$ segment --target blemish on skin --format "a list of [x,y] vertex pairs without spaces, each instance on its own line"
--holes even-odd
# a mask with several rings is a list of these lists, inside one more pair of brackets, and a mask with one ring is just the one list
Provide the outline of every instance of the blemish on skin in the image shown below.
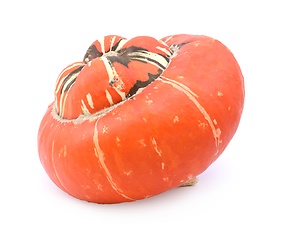
[[131,170],[127,172],[125,170],[124,173],[125,174],[128,176],[132,174],[134,172]]
[[193,177],[193,175],[192,174],[188,174],[187,177],[187,181],[191,180]]
[[103,193],[102,185],[95,180],[92,181],[96,184],[98,190],[102,191]]
[[109,90],[105,90],[106,96],[107,99],[111,106],[115,104],[114,103],[111,95],[108,91]]
[[223,93],[219,92],[216,94],[220,97],[224,96],[223,95]]
[[145,141],[145,139],[138,140],[138,141],[144,148],[146,146]]
[[94,106],[92,97],[90,93],[89,92],[86,96],[89,106],[93,109],[94,109]]
[[198,120],[199,123],[198,126],[203,128],[203,129],[207,128],[205,127],[209,125],[206,123],[200,122],[202,121]]
[[[98,153],[96,148],[94,146],[94,152],[96,157],[98,157]],[[103,168],[100,166],[99,164],[100,168]]]
[[154,102],[151,100],[146,100],[145,102],[149,105]]
[[152,139],[152,143],[154,146],[155,150],[158,154],[160,157],[162,152],[158,147],[156,141],[153,137]]
[[64,148],[63,155],[65,158],[67,154],[67,146],[65,144],[64,146],[63,150]]
[[[220,137],[221,133],[221,132],[220,128],[217,128],[216,131],[217,135],[219,135]],[[220,140],[219,143],[222,143],[222,140]]]
[[178,116],[175,116],[173,121],[174,123],[179,122],[179,120]]
[[164,178],[163,177],[163,181],[168,182],[168,177]]
[[120,140],[117,136],[116,138],[116,142],[119,146],[120,144]]
[[81,99],[82,106],[81,107],[82,110],[85,115],[90,115],[90,113],[85,104],[83,100]]
[[108,127],[104,125],[102,132],[104,133],[108,133]]
[[99,184],[97,185],[97,189],[103,192],[102,186],[103,185]]
[[61,156],[66,157],[67,153],[67,147],[65,144],[64,147],[60,149],[59,154],[59,159]]

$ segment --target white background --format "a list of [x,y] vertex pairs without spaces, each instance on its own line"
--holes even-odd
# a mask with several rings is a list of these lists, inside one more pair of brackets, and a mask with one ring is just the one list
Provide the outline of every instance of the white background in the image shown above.
[[[1,117],[0,213],[1,222],[0,239],[202,239],[282,239],[282,219],[281,162],[282,158],[281,121],[282,100],[281,96],[282,60],[281,3],[277,1],[240,1],[154,1],[31,1],[1,1],[0,12],[1,35],[0,39],[1,83],[0,89]],[[57,188],[49,179],[39,161],[37,150],[37,133],[40,121],[48,106],[53,100],[53,93],[55,82],[61,70],[69,64],[82,59],[89,45],[98,38],[105,35],[115,34],[130,38],[141,35],[147,35],[159,38],[176,33],[202,34],[216,38],[230,48],[240,65],[245,78],[246,94],[245,106],[239,129],[227,149],[213,165],[200,175],[198,184],[188,188],[178,188],[146,200],[114,205],[99,205],[74,199]]]

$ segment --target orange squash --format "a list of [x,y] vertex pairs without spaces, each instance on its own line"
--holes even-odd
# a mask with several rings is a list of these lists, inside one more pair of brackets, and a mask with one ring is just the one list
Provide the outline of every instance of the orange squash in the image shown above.
[[55,101],[50,105],[41,122],[38,135],[38,149],[41,162],[45,170],[53,182],[64,191],[79,199],[99,203],[119,203],[147,198],[182,185],[203,172],[220,156],[236,132],[242,113],[244,102],[244,80],[239,66],[231,51],[220,42],[210,37],[181,34],[166,37],[160,40],[143,36],[128,40],[120,36],[110,35],[96,41],[89,47],[82,61],[70,65],[62,71],[58,78],[55,89]]

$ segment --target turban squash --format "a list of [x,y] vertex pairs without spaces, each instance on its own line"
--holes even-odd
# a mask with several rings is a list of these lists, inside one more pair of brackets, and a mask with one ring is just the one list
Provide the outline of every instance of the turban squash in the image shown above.
[[85,55],[83,61],[74,63],[65,68],[59,76],[55,88],[55,100],[48,108],[39,127],[38,140],[39,157],[45,170],[53,182],[64,191],[79,199],[99,203],[119,203],[147,198],[184,184],[206,170],[222,153],[237,130],[244,104],[244,80],[239,66],[230,50],[217,40],[206,36],[180,34],[166,37],[160,40],[145,36],[136,37],[129,40],[115,35],[107,36],[96,41],[90,46]]

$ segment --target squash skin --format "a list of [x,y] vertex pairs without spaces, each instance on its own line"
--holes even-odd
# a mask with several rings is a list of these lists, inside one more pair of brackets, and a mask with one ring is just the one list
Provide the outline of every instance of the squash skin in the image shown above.
[[38,135],[38,148],[40,160],[46,172],[52,181],[61,189],[76,198],[91,202],[107,204],[134,201],[150,197],[181,185],[205,171],[222,153],[234,135],[238,127],[243,109],[245,93],[243,75],[237,62],[230,50],[217,40],[206,36],[180,34],[166,37],[161,40],[169,46],[183,44],[172,57],[169,65],[158,78],[136,95],[111,108],[103,114],[97,115],[83,116],[80,121],[62,119],[56,114],[54,103],[49,106],[40,124]]

